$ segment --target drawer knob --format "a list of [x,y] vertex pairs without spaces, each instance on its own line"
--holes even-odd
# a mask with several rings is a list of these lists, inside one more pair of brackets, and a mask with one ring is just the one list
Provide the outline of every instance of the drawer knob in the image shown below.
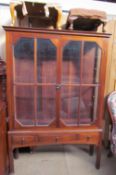
[[56,137],[55,140],[57,143],[59,141],[59,137]]
[[36,136],[35,139],[36,142],[40,142],[40,137],[38,136]]
[[86,138],[88,142],[91,138],[91,136],[88,136]]
[[23,139],[22,137],[21,144],[24,145],[25,141],[24,137]]

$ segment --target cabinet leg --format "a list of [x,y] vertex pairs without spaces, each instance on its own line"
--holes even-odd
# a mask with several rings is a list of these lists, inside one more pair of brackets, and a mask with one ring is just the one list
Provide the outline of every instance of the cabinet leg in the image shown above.
[[9,171],[10,173],[14,173],[14,168],[13,155],[13,151],[11,149],[9,152],[9,168],[10,166]]
[[89,153],[91,157],[94,153],[94,145],[90,145],[89,149]]
[[110,149],[107,155],[108,159],[109,158],[113,157],[113,154],[111,150]]
[[97,145],[96,150],[96,169],[99,169],[100,167],[101,155],[101,145]]
[[15,159],[18,159],[19,157],[19,149],[14,149],[13,154]]
[[14,173],[14,164],[13,155],[13,151],[11,141],[11,136],[8,136],[8,140],[9,152],[9,173],[12,173],[10,174]]

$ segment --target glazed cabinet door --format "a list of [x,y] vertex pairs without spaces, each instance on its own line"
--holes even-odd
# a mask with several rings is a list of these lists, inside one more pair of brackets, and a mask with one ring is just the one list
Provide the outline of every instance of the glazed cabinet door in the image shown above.
[[96,121],[98,113],[97,114],[98,102],[98,90],[100,85],[99,78],[100,69],[101,55],[101,49],[97,43],[88,41],[68,40],[70,41],[65,41],[62,48],[62,65],[61,82],[60,97],[61,95],[60,112],[60,122],[64,124],[66,126],[71,126],[86,125],[94,123]]
[[98,97],[98,93],[100,85],[100,71],[101,59],[102,51],[99,45],[94,41],[89,41],[74,39],[62,39],[62,37],[51,36],[45,37],[42,36],[34,38],[28,37],[20,37],[14,41],[13,50],[14,55],[13,60],[13,74],[14,106],[14,110],[15,122],[22,127],[27,126],[37,126],[41,127],[45,126],[52,127],[68,126],[89,125],[94,123],[99,115],[98,110],[98,104],[100,99]]
[[57,65],[57,49],[53,38],[52,40],[45,38],[39,38],[20,37],[14,42],[13,53],[14,51],[13,66],[13,72],[14,78],[13,78],[14,100],[14,107],[15,123],[23,127],[28,126],[41,126],[39,127],[47,126],[56,125],[56,81],[57,77],[56,73]]
[[20,37],[15,41],[13,49],[14,50],[13,65],[13,81],[14,99],[14,112],[15,122],[22,126],[31,126],[35,125],[34,103],[34,94],[35,88],[34,84],[35,80],[34,73],[34,39],[32,38]]

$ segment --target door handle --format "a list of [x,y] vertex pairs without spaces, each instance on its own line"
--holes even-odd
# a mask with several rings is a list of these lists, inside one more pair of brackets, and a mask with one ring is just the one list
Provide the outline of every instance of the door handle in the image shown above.
[[57,90],[61,88],[62,86],[62,84],[57,84],[56,87]]

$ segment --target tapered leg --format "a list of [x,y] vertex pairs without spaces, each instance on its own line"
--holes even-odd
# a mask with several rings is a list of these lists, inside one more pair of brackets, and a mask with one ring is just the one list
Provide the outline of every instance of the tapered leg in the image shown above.
[[14,149],[13,154],[15,159],[18,159],[19,157],[19,149]]
[[9,173],[14,173],[14,166],[13,155],[13,151],[11,141],[11,136],[8,136],[8,140],[9,152]]
[[99,169],[100,167],[101,155],[101,144],[99,145],[97,145],[96,150],[96,169]]
[[108,158],[113,157],[113,154],[111,150],[110,149],[107,155]]
[[90,145],[89,149],[89,153],[91,157],[94,153],[94,145]]
[[14,173],[14,167],[13,156],[13,152],[11,151],[10,150],[9,157],[10,155],[9,159],[10,163],[9,161],[10,167],[10,171],[9,169],[10,173]]

